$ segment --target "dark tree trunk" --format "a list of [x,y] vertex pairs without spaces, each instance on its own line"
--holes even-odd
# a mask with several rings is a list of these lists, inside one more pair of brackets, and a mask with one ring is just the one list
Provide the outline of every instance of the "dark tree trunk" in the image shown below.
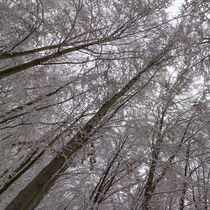
[[142,70],[128,82],[128,84],[101,106],[97,113],[85,124],[81,131],[76,134],[74,138],[70,140],[66,147],[64,148],[62,156],[56,156],[47,166],[43,168],[41,172],[12,200],[6,208],[6,210],[14,210],[18,209],[25,210],[33,209],[41,200],[48,190],[49,190],[53,183],[58,177],[57,173],[66,170],[67,167],[66,162],[66,158],[69,158],[76,152],[86,144],[89,138],[93,132],[95,127],[98,125],[101,120],[111,109],[117,100],[124,96],[130,89],[138,80],[142,74],[149,70],[152,67],[159,64],[172,45],[171,43]]

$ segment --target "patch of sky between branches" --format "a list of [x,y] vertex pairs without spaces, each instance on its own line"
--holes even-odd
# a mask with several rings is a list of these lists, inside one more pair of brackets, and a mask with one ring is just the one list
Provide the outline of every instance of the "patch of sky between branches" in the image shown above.
[[175,0],[167,10],[167,12],[170,18],[171,17],[172,18],[178,15],[182,6],[182,5],[184,2],[184,0]]

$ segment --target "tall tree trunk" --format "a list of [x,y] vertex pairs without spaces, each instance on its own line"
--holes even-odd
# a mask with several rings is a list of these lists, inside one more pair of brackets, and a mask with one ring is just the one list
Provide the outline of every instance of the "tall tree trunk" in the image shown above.
[[89,138],[94,131],[95,127],[98,125],[101,120],[111,109],[117,100],[124,96],[130,89],[138,80],[142,74],[149,70],[152,67],[162,62],[164,57],[169,50],[173,43],[174,42],[170,42],[168,46],[155,57],[152,61],[148,63],[148,65],[129,81],[120,91],[111,97],[108,101],[104,103],[98,111],[84,126],[75,136],[75,137],[71,139],[63,150],[63,155],[57,155],[48,165],[44,167],[38,175],[23,189],[19,192],[17,196],[12,200],[6,208],[6,210],[14,210],[18,209],[25,210],[30,210],[34,208],[41,201],[43,197],[53,184],[53,183],[58,177],[57,173],[66,170],[67,166],[66,162],[66,158],[69,159],[72,155],[86,144]]
[[145,186],[145,190],[144,192],[142,205],[141,205],[143,210],[150,210],[149,203],[152,197],[151,193],[154,192],[154,186],[153,184],[155,175],[156,167],[158,162],[159,156],[161,150],[162,140],[163,142],[162,135],[162,130],[164,121],[165,111],[167,110],[163,110],[161,117],[158,123],[159,125],[159,126],[156,143],[152,153],[152,160],[149,172],[147,181]]
[[35,59],[26,63],[22,64],[0,71],[0,79],[2,79],[14,74],[21,72],[28,69],[39,65],[52,59],[61,57],[62,56],[72,52],[77,51],[81,49],[84,49],[91,46],[104,43],[108,41],[111,41],[111,38],[105,38],[107,39],[102,39],[89,43],[85,44],[81,44],[81,45],[65,49],[64,50],[55,52],[49,55],[44,56],[40,58]]
[[[180,202],[179,206],[179,210],[184,210],[185,202],[185,196],[187,189],[187,185],[188,185],[186,181],[184,180],[182,188]],[[182,178],[186,179],[187,178],[189,163],[190,146],[190,140],[188,143],[187,152],[186,150],[186,154],[185,158],[186,156],[184,171],[184,177]]]
[[141,205],[142,209],[145,210],[150,210],[149,203],[152,197],[152,194],[155,190],[158,184],[165,175],[169,167],[173,160],[174,160],[175,156],[181,148],[185,139],[187,132],[191,123],[194,118],[196,111],[193,113],[189,120],[185,129],[182,137],[173,155],[170,156],[166,162],[166,166],[163,169],[160,175],[155,179],[154,179],[157,162],[159,158],[161,143],[162,145],[162,138],[161,134],[163,123],[165,112],[166,111],[163,111],[162,116],[160,120],[159,130],[158,137],[156,144],[152,153],[152,161],[149,172],[147,181],[145,185],[144,195],[144,199]]

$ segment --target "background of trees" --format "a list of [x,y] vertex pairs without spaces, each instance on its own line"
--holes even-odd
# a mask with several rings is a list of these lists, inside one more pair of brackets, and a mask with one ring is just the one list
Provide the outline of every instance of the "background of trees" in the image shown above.
[[173,2],[169,0],[124,0],[120,1],[102,0],[62,0],[0,0],[0,21],[0,192],[0,209],[87,209],[94,210],[98,209],[167,210],[187,209],[208,210],[210,205],[210,123],[209,95],[210,91],[210,62],[210,22],[209,17],[210,2],[203,0],[185,0],[176,18],[167,13]]

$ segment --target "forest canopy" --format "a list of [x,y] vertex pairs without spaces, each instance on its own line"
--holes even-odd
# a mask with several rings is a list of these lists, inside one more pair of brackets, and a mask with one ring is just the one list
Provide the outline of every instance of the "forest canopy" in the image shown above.
[[0,209],[13,210],[46,210],[101,210],[105,209],[128,210],[209,210],[210,206],[210,56],[210,2],[206,0],[183,0],[175,10],[176,1],[167,0],[0,0],[0,178]]

